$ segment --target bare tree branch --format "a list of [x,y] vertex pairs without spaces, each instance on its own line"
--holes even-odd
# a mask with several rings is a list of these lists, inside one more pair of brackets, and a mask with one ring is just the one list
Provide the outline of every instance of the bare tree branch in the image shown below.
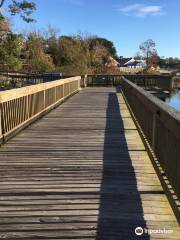
[[5,1],[6,0],[1,0],[0,5],[0,9],[2,7]]

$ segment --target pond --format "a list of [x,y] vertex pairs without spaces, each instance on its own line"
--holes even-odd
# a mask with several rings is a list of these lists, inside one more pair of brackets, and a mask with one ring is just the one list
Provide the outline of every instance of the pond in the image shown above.
[[171,94],[169,98],[167,98],[165,102],[170,106],[174,108],[179,111],[180,111],[180,90],[174,90]]

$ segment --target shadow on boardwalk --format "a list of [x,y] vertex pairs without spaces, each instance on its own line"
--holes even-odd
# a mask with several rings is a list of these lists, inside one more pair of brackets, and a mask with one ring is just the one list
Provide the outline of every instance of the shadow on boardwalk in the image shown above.
[[123,123],[116,93],[110,93],[109,95],[106,118],[106,124],[104,144],[103,174],[101,186],[101,194],[99,214],[97,233],[96,240],[121,240],[150,239],[148,235],[137,236],[135,233],[135,228],[138,227],[146,228],[146,224],[143,215],[142,205],[139,192],[138,193],[136,178],[135,174],[129,154],[125,134],[123,130]]

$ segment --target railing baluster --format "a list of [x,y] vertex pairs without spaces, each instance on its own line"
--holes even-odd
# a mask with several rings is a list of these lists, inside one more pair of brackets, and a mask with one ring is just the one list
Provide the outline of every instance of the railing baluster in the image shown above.
[[[154,96],[144,90],[144,89],[137,86],[131,82],[124,78],[122,85],[123,92],[132,111],[136,118],[146,139],[151,147],[154,155],[158,162],[158,165],[161,167],[160,174],[162,174],[162,180],[165,175],[168,180],[179,200],[180,200],[180,173],[179,175],[180,167],[180,151],[178,148],[180,145],[180,113],[179,113]],[[171,201],[173,201],[170,195],[170,191],[167,185],[165,188],[168,194],[167,195]],[[174,211],[178,214],[180,222],[180,214],[177,209],[176,205],[173,204]],[[163,179],[162,181],[165,186],[166,184]],[[133,89],[133,91],[130,90]]]
[[[50,110],[56,104],[60,103],[63,99],[80,90],[81,82],[81,77],[73,77],[71,78],[63,79],[45,83],[39,84],[32,86],[25,87],[18,89],[14,89],[6,91],[0,93],[0,106],[1,104],[0,113],[1,120],[0,125],[0,139],[4,138],[5,142],[18,128],[20,129],[24,127],[27,122],[37,118],[41,114],[45,114],[46,110]],[[57,97],[58,92],[57,91],[57,87],[59,87],[62,86],[62,95],[61,92],[61,87],[59,90],[59,97]]]

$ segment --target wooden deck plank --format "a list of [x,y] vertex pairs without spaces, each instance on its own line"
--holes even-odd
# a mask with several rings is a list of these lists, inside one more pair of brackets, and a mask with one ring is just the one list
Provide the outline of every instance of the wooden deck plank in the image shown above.
[[[116,88],[105,88],[86,88],[44,117],[27,128],[0,149],[0,239],[89,239],[111,240],[152,239],[180,239],[180,229],[149,158],[139,134],[129,112],[121,93],[116,93]],[[134,231],[137,226],[153,230],[162,229],[173,230],[167,234],[160,234],[154,233],[150,235],[146,234],[140,237],[136,236]]]

